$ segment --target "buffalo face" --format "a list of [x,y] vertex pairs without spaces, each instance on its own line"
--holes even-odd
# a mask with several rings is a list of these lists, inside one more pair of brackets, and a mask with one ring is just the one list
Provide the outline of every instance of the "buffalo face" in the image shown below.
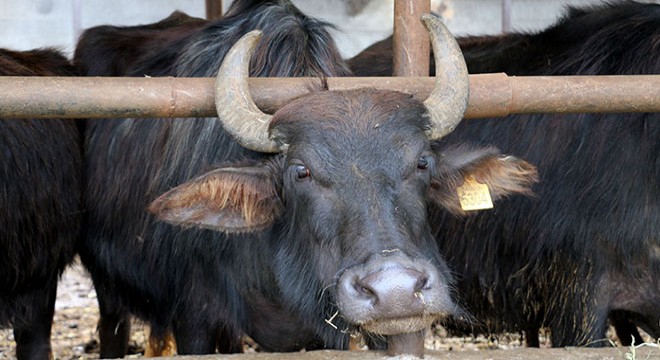
[[357,329],[381,335],[418,333],[440,317],[458,311],[450,296],[451,276],[439,252],[428,222],[428,205],[434,202],[455,213],[461,212],[456,191],[468,174],[488,185],[492,197],[497,198],[512,193],[525,193],[535,178],[535,168],[513,157],[503,157],[494,149],[438,149],[435,141],[451,131],[460,121],[467,102],[467,71],[456,44],[436,18],[426,18],[436,54],[446,54],[435,60],[441,74],[431,95],[423,103],[404,93],[369,89],[315,92],[291,102],[271,116],[260,112],[250,98],[246,80],[250,51],[259,35],[250,33],[227,54],[218,75],[216,105],[225,129],[244,146],[253,150],[280,154],[264,156],[261,161],[222,167],[169,191],[154,201],[150,208],[160,219],[171,223],[209,228],[227,233],[254,233],[268,239],[274,260],[264,268],[271,268],[284,306],[298,314],[329,344],[338,331]]
[[420,331],[440,317],[457,311],[450,295],[451,277],[439,253],[427,222],[427,205],[432,200],[453,212],[461,212],[455,190],[467,174],[473,174],[480,182],[488,184],[493,198],[516,192],[525,192],[536,176],[532,166],[513,157],[504,157],[492,149],[451,149],[443,151],[434,149],[427,136],[428,118],[422,104],[405,93],[371,90],[356,90],[343,92],[325,91],[312,94],[292,102],[275,113],[271,125],[272,139],[287,146],[286,153],[270,156],[259,162],[219,168],[174,189],[163,195],[152,204],[151,210],[163,220],[184,225],[206,227],[225,232],[263,232],[272,240],[275,273],[285,303],[302,314],[329,319],[336,310],[339,315],[333,325],[357,326],[369,332],[386,335]]

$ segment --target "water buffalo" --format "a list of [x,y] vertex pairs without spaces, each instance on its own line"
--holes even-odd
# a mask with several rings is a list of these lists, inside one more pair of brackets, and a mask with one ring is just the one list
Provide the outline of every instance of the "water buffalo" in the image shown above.
[[[215,230],[228,235],[224,242],[248,241],[271,259],[259,259],[255,266],[264,278],[255,278],[253,274],[235,274],[248,289],[240,289],[246,299],[282,305],[301,319],[296,329],[308,329],[328,347],[345,347],[347,336],[340,331],[358,330],[377,335],[419,334],[435,320],[457,312],[450,295],[451,276],[437,250],[427,219],[428,203],[432,201],[454,213],[462,213],[455,190],[470,173],[488,186],[496,198],[509,193],[526,193],[535,176],[534,168],[519,159],[503,156],[493,149],[435,148],[432,142],[448,134],[461,119],[467,100],[467,71],[456,45],[436,18],[428,17],[436,50],[447,55],[437,62],[443,72],[433,93],[423,104],[404,93],[366,89],[347,91],[317,91],[293,101],[272,115],[262,114],[250,100],[247,85],[249,50],[257,36],[249,33],[226,57],[218,75],[216,105],[225,130],[244,147],[262,153],[276,153],[250,162],[240,161],[220,166],[165,193],[151,204],[150,210],[165,222]],[[250,293],[251,285],[265,282],[272,286]],[[265,298],[264,293],[278,288],[278,297]],[[254,329],[247,334],[259,334],[264,329]],[[244,259],[246,265],[256,260]]]
[[[0,241],[0,326],[12,326],[16,343],[16,355],[18,359],[49,359],[51,354],[50,337],[58,279],[66,265],[73,259],[75,242],[80,232],[81,154],[80,134],[73,120],[43,119],[0,119]],[[55,50],[45,49],[21,52],[0,49],[0,76],[73,76],[73,68],[65,57]]]
[[185,45],[191,36],[203,29],[209,22],[203,19],[191,17],[184,13],[175,10],[169,17],[153,24],[123,27],[111,26],[98,26],[84,32],[78,41],[74,61],[78,71],[87,76],[157,76],[170,75],[174,73],[173,68],[177,55]]
[[[216,118],[190,120],[186,119],[145,120],[127,119],[90,121],[85,132],[86,191],[84,237],[79,250],[82,262],[90,272],[98,295],[101,317],[99,328],[102,357],[117,357],[125,355],[130,328],[128,314],[134,314],[151,325],[153,338],[158,338],[170,330],[175,334],[179,353],[207,353],[215,351],[217,337],[223,339],[217,346],[221,352],[241,351],[239,336],[246,321],[243,301],[234,289],[237,285],[228,274],[237,259],[215,238],[223,236],[206,231],[182,230],[158,223],[146,213],[147,206],[158,194],[225,159],[253,158],[259,154],[244,150],[227,136]],[[340,76],[349,74],[324,23],[306,16],[287,1],[243,1],[235,1],[223,19],[204,21],[177,14],[157,24],[126,28],[103,26],[89,29],[82,34],[74,55],[74,63],[83,75],[157,76],[162,75],[189,77],[215,76],[226,51],[240,36],[253,29],[262,29],[265,37],[252,60],[251,76]]]
[[[660,210],[660,162],[660,115],[656,114],[543,114],[510,116],[506,118],[462,122],[456,131],[443,140],[447,145],[466,142],[494,144],[504,151],[526,159],[538,166],[541,182],[534,188],[537,200],[530,202],[514,199],[502,203],[497,209],[463,220],[439,212],[431,221],[440,249],[457,278],[458,302],[479,320],[471,328],[477,332],[525,331],[529,345],[538,346],[538,328],[550,327],[553,346],[604,344],[608,313],[623,344],[630,344],[630,336],[634,335],[638,344],[641,339],[631,321],[656,338],[660,337]],[[514,33],[497,36],[457,38],[471,73],[505,72],[510,75],[615,75],[660,74],[660,5],[621,1],[585,9],[569,8],[565,16],[554,25],[537,33]],[[348,62],[357,76],[391,75],[391,38],[372,46]]]
[[[492,149],[440,148],[430,141],[447,133],[461,117],[467,97],[467,74],[456,51],[438,63],[451,70],[439,77],[440,83],[459,78],[455,86],[440,86],[424,104],[405,94],[364,89],[347,92],[319,91],[291,103],[270,117],[254,108],[245,89],[248,53],[244,48],[257,40],[252,33],[225,59],[220,84],[240,86],[218,92],[236,98],[224,98],[218,108],[220,118],[160,120],[117,119],[90,122],[86,135],[86,234],[80,256],[92,274],[101,306],[101,356],[121,356],[127,335],[127,313],[131,313],[148,322],[157,333],[172,330],[180,353],[213,353],[219,332],[224,342],[221,351],[237,351],[239,335],[249,334],[266,350],[284,351],[315,347],[346,348],[350,332],[359,330],[380,335],[420,332],[437,318],[458,311],[450,296],[451,279],[426,221],[428,197],[455,210],[458,205],[454,190],[468,173],[490,186],[493,198],[527,192],[536,175],[533,166]],[[286,1],[263,2],[211,23],[187,40],[171,67],[178,76],[213,76],[231,41],[251,28],[261,28],[264,36],[251,59],[251,75],[349,75],[330,38],[318,23],[293,10]],[[397,341],[394,350],[408,346]],[[79,47],[77,54],[93,51]],[[94,36],[94,28],[82,38]]]

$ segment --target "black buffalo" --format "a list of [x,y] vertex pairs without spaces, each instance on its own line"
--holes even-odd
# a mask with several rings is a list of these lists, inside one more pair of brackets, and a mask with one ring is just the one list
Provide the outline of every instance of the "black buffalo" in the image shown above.
[[[219,90],[218,94],[239,95],[219,102],[220,119],[120,120],[91,122],[86,134],[86,236],[80,256],[91,273],[99,295],[102,318],[101,325],[102,356],[121,356],[127,335],[127,313],[132,313],[147,321],[158,332],[173,330],[180,354],[214,352],[218,333],[223,335],[222,351],[237,351],[239,335],[250,334],[264,349],[280,351],[319,347],[346,348],[351,331],[361,330],[377,334],[419,333],[437,318],[458,311],[450,297],[450,278],[427,222],[428,197],[451,208],[458,206],[454,190],[468,173],[490,185],[493,197],[526,192],[535,178],[534,168],[521,160],[500,155],[496,149],[440,148],[428,140],[446,134],[460,118],[466,102],[467,76],[455,52],[440,64],[458,68],[453,76],[440,76],[441,84],[452,77],[460,79],[453,96],[440,100],[448,89],[441,86],[425,105],[405,94],[370,90],[343,92],[319,91],[290,103],[271,117],[258,111],[250,101],[243,77],[247,75],[246,49],[227,55],[220,85],[234,84],[240,88]],[[183,43],[170,44],[178,49],[170,76],[212,76],[235,38],[256,27],[262,30],[265,38],[257,45],[250,65],[251,75],[294,76],[349,75],[323,25],[298,13],[288,2],[276,1],[251,5],[198,29]],[[163,74],[136,64],[134,69],[122,69],[123,74]],[[105,28],[88,30],[80,44],[103,45],[90,39]],[[78,47],[76,59],[99,49]],[[253,33],[240,44],[238,50],[257,40]],[[171,226],[146,212],[149,207],[160,219],[187,226]],[[147,55],[139,64],[150,63]]]
[[[463,220],[441,213],[433,217],[433,231],[437,234],[440,250],[456,275],[459,304],[476,317],[475,331],[492,332],[519,330],[527,332],[528,344],[538,346],[538,328],[544,326],[551,328],[553,346],[604,344],[608,313],[623,344],[629,344],[631,335],[641,339],[632,323],[637,324],[655,338],[660,337],[660,115],[648,114],[629,114],[518,115],[500,119],[466,121],[442,142],[449,144],[469,142],[494,144],[504,151],[526,159],[539,167],[540,183],[535,187],[536,201],[530,202],[514,199],[502,203],[497,209]],[[498,36],[458,38],[469,70],[473,73],[505,72],[510,75],[617,75],[660,74],[660,6],[626,1],[586,9],[570,8],[562,19],[548,29],[532,34],[515,33]],[[348,62],[357,76],[385,76],[391,74],[391,38],[372,46]]]
[[[12,326],[16,343],[16,354],[19,359],[49,359],[51,350],[50,337],[58,279],[66,265],[73,259],[75,242],[80,231],[81,149],[78,128],[72,120],[42,119],[0,119],[0,236],[0,326]],[[73,68],[65,57],[56,51],[46,49],[21,52],[0,49],[0,76],[73,76]]]
[[[258,154],[244,150],[225,135],[217,118],[203,119],[90,121],[85,134],[86,223],[84,238],[79,250],[82,262],[90,271],[99,299],[101,318],[99,326],[102,358],[124,356],[130,331],[129,312],[150,323],[154,339],[169,331],[175,332],[179,353],[206,353],[214,351],[217,334],[221,334],[220,352],[235,352],[241,349],[239,339],[245,319],[244,303],[234,289],[237,285],[228,273],[237,260],[216,235],[206,231],[180,230],[157,222],[146,213],[147,206],[158,194],[198,174],[223,159],[254,158]],[[89,29],[82,34],[74,55],[74,63],[83,75],[130,76],[171,76],[194,77],[214,76],[228,48],[244,34],[252,29],[261,29],[266,34],[251,63],[251,76],[340,76],[350,74],[327,30],[327,24],[305,16],[287,1],[235,1],[223,19],[205,21],[177,13],[156,24],[133,27],[103,26]]]
[[[173,68],[177,57],[190,38],[209,24],[207,20],[191,17],[184,13],[175,11],[168,17],[154,24],[122,27],[112,26],[99,26],[88,30],[84,32],[78,42],[74,60],[78,71],[88,76],[163,76],[175,73]],[[227,16],[236,10],[233,6]]]

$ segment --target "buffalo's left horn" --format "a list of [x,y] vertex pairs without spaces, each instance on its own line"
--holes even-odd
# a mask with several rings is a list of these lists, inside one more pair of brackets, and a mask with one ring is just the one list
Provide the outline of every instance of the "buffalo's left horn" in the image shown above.
[[422,16],[422,20],[429,31],[430,37],[435,59],[436,76],[434,89],[424,103],[431,120],[431,127],[429,137],[432,140],[441,138],[453,131],[460,122],[467,107],[469,95],[469,78],[466,64],[459,46],[449,31],[436,16],[428,14]]
[[272,116],[262,112],[255,104],[250,94],[248,83],[250,59],[254,49],[262,34],[260,30],[254,30],[245,35],[229,50],[224,59],[216,77],[215,99],[216,110],[225,130],[243,147],[259,152],[270,153],[280,152],[279,145],[268,137],[268,127]]

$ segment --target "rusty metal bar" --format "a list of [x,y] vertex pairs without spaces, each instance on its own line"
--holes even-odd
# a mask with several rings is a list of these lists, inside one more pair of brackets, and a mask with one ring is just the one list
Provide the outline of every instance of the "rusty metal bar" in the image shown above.
[[[213,89],[215,78],[142,78],[0,77],[0,118],[102,118],[125,117],[202,117],[215,115]],[[470,99],[465,118],[494,117],[517,113],[629,112],[660,112],[660,75],[616,76],[513,77],[499,74],[470,75]],[[321,80],[314,78],[250,78],[251,93],[257,105],[264,111],[272,112],[293,99],[309,92]],[[425,99],[433,88],[434,78],[384,77],[380,78],[327,78],[329,90],[342,90],[369,87],[407,92],[420,99]]]
[[222,0],[207,0],[205,1],[206,13],[206,18],[210,20],[222,17],[223,13],[223,11]]
[[393,70],[394,76],[405,76],[409,77],[418,76],[428,76],[429,64],[430,44],[428,32],[423,25],[420,19],[421,15],[430,13],[430,0],[394,0],[393,62]]

